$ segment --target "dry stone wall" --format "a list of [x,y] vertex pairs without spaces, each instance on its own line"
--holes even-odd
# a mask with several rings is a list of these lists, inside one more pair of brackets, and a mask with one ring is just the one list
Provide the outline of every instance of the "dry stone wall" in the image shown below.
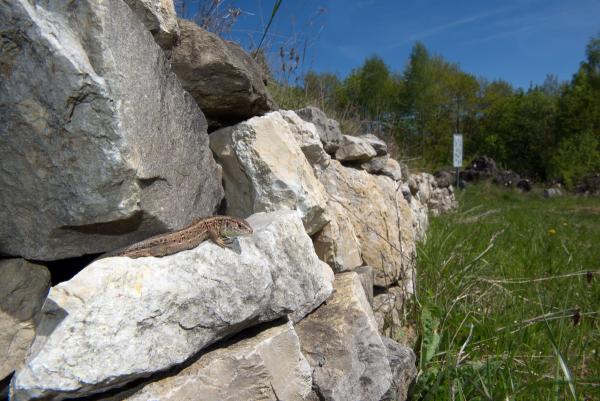
[[[250,400],[373,401],[406,399],[408,385],[416,373],[414,351],[402,344],[403,310],[414,293],[416,242],[425,238],[429,213],[444,213],[456,207],[452,186],[438,187],[432,175],[412,174],[387,154],[386,144],[374,135],[344,136],[337,122],[316,108],[270,111],[274,107],[251,58],[236,45],[225,42],[185,20],[174,26],[171,0],[84,0],[73,3],[16,1],[0,3],[0,28],[3,34],[0,89],[0,177],[0,252],[14,257],[0,261],[0,299],[0,355],[7,356],[0,366],[0,383],[10,382],[11,400],[58,400],[85,397],[106,401],[160,399]],[[223,213],[248,219],[254,234],[237,238],[225,249],[207,240],[196,248],[161,257],[105,257],[82,267],[74,277],[51,287],[48,270],[25,259],[52,260],[53,272],[68,268],[68,257],[108,251],[161,232],[178,229],[198,217],[213,215],[218,206]],[[221,129],[208,135],[204,110]],[[181,44],[175,46],[177,25],[182,29]],[[172,52],[174,74],[163,51]]]

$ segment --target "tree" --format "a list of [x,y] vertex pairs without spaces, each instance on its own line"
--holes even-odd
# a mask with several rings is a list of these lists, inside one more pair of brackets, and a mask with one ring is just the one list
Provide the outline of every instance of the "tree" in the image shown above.
[[552,158],[551,173],[564,179],[568,186],[576,183],[586,175],[600,172],[600,34],[591,38],[586,48],[586,61],[582,62],[579,69],[572,79],[570,84],[564,89],[559,104],[559,113],[557,123],[560,140],[556,152]]

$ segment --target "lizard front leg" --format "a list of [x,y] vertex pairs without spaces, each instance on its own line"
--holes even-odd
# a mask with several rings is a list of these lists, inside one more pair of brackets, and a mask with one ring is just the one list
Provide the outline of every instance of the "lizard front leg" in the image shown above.
[[211,240],[216,244],[222,248],[228,247],[227,246],[227,244],[222,237],[219,232],[213,229],[208,229],[208,234]]

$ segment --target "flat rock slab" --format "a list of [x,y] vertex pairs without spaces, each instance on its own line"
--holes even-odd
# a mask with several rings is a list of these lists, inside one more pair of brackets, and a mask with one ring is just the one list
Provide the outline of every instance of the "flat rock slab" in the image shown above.
[[42,311],[43,316],[37,336],[25,366],[16,373],[12,383],[13,399],[17,401],[38,398],[53,400],[90,395],[120,386],[132,380],[175,367],[215,341],[253,325],[287,316],[294,322],[300,319],[324,301],[332,292],[333,271],[319,260],[297,214],[291,211],[280,211],[268,214],[258,214],[247,219],[254,229],[254,235],[237,239],[232,249],[223,249],[210,242],[204,242],[195,249],[160,258],[148,257],[133,259],[122,257],[101,259],[91,264],[72,279],[52,288]]
[[24,360],[35,335],[35,319],[41,309],[50,287],[50,273],[45,266],[30,263],[22,259],[6,259],[0,261],[0,381],[20,366]]
[[312,389],[312,371],[308,363],[300,351],[300,343],[292,323],[288,323],[270,328],[253,337],[239,341],[232,345],[209,352],[191,365],[175,375],[147,385],[125,400],[130,401],[140,401],[155,400],[168,401],[197,400],[200,394],[202,401],[280,400],[291,401],[301,401],[307,399]]
[[101,4],[96,0],[31,2],[27,0],[0,1],[0,29],[2,36],[0,95],[0,187],[0,253],[36,260],[53,260],[113,250],[158,233],[183,227],[199,216],[212,215],[222,199],[221,173],[209,150],[206,120],[193,99],[181,86],[163,52],[146,28],[122,0],[105,0]]
[[260,117],[255,117],[242,123],[216,131],[210,135],[210,146],[215,154],[218,163],[222,165],[227,204],[227,214],[242,217],[258,212],[265,212],[283,209],[298,210],[309,234],[317,232],[329,221],[325,213],[327,198],[326,191],[318,180],[294,136],[295,123],[286,121],[279,112],[272,112]]
[[354,401],[379,400],[390,387],[392,376],[385,346],[380,338],[370,305],[366,297],[358,275],[352,271],[336,275],[334,296],[295,326],[299,336],[303,353],[314,370],[313,377],[313,385],[321,400],[330,401]]
[[364,138],[345,135],[344,134],[342,143],[335,153],[335,158],[340,161],[349,162],[354,162],[359,161],[363,162],[371,159],[377,155],[377,152]]

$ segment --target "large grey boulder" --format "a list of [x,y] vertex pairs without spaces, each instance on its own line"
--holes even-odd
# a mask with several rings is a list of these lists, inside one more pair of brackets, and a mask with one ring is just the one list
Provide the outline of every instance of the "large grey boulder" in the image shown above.
[[227,204],[227,214],[244,217],[257,212],[278,210],[284,208],[296,210],[300,213],[308,233],[312,234],[318,231],[329,221],[325,214],[327,195],[325,190],[314,174],[313,170],[295,139],[292,127],[282,116],[280,112],[271,112],[264,116],[256,117],[236,125],[216,131],[210,135],[210,145],[218,161],[223,167],[223,175]]
[[392,377],[386,349],[378,333],[371,309],[357,274],[353,272],[337,274],[334,286],[334,296],[295,326],[300,339],[302,351],[313,369],[313,384],[322,401],[352,401],[379,400],[390,387]]
[[179,24],[181,32],[179,45],[173,49],[172,58],[172,68],[177,75],[182,85],[194,98],[208,119],[220,123],[238,122],[274,110],[275,106],[266,88],[266,78],[257,63],[236,43],[225,41],[215,34],[202,29],[192,21],[180,19]]
[[344,135],[342,143],[335,153],[335,158],[340,161],[349,162],[355,162],[357,161],[364,162],[369,160],[376,156],[377,154],[373,147],[365,140],[359,137]]
[[145,401],[150,400],[173,401],[190,400],[215,401],[270,400],[301,401],[307,399],[312,389],[312,371],[301,351],[298,337],[291,322],[264,330],[255,336],[241,340],[226,347],[220,348],[201,356],[198,360],[175,375],[149,384],[124,400],[131,401]]
[[41,308],[50,287],[50,274],[46,267],[28,262],[22,259],[6,259],[0,261],[0,381],[19,367],[24,360],[35,335],[35,320]]
[[100,8],[96,0],[35,2],[17,0],[0,3],[0,27],[3,42],[0,63],[3,77],[0,81],[0,218],[0,252],[40,260],[52,260],[111,250],[163,231],[180,228],[199,216],[211,215],[222,198],[221,173],[210,152],[205,119],[190,95],[182,89],[162,51],[128,6],[120,0],[105,0]]
[[168,51],[178,42],[180,33],[175,9],[173,0],[124,0],[130,7],[140,20],[153,35],[157,43],[163,50]]
[[288,316],[293,321],[298,321],[324,301],[332,292],[333,271],[318,259],[298,215],[290,210],[258,215],[247,219],[254,229],[254,235],[237,239],[232,249],[223,249],[210,242],[204,242],[195,249],[160,258],[146,257],[135,259],[116,257],[97,260],[71,279],[52,288],[43,309],[40,327],[25,366],[16,373],[12,383],[13,399],[17,401],[41,398],[52,400],[83,396],[107,390],[180,364],[210,344],[250,326]]
[[297,115],[303,119],[314,124],[320,137],[322,143],[326,152],[330,154],[334,154],[341,144],[343,140],[343,136],[340,129],[339,124],[336,120],[328,118],[323,111],[313,106],[309,106],[302,109],[296,110]]

